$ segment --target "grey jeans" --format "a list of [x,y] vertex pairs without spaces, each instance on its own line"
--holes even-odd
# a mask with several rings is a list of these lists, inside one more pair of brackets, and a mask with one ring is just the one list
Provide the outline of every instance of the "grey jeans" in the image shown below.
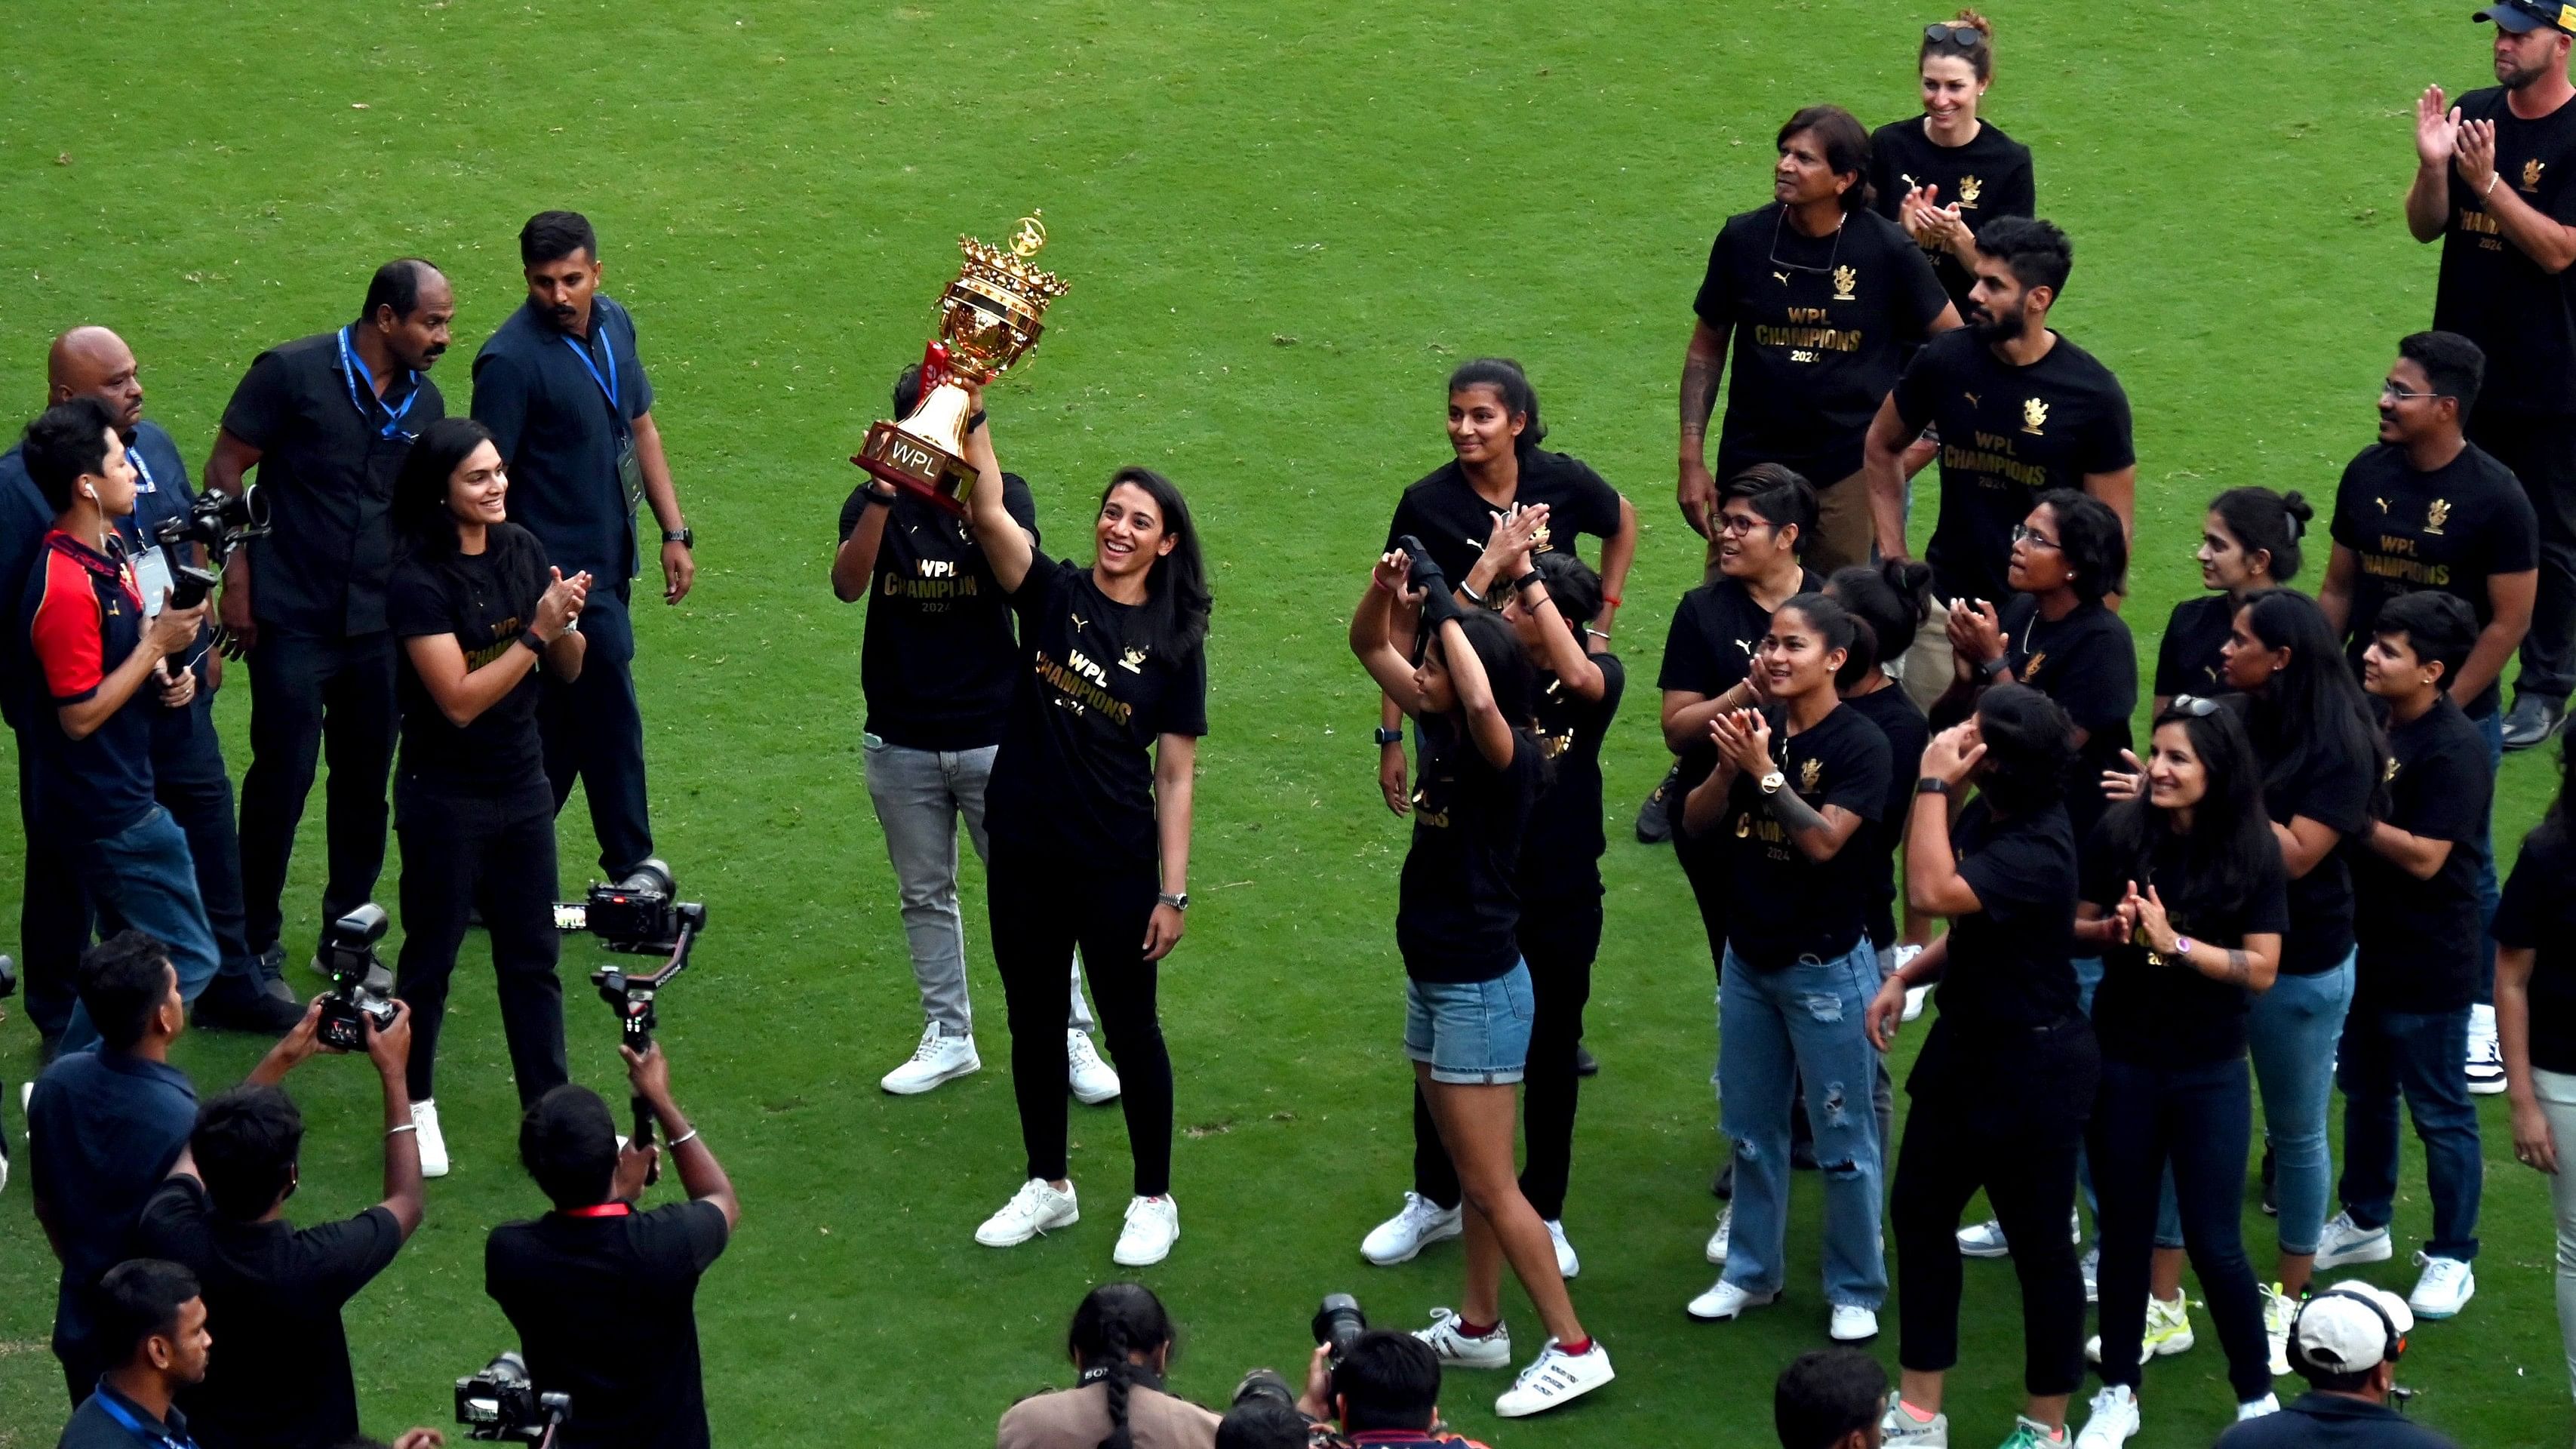
[[[970,1035],[972,1026],[965,961],[963,924],[957,896],[957,826],[960,815],[979,859],[990,860],[984,817],[986,787],[998,747],[951,752],[919,750],[888,744],[872,734],[863,737],[866,782],[898,884],[900,911],[925,1016],[949,1035]],[[1083,995],[1079,956],[1072,965],[1070,1028],[1088,1032],[1094,1024]]]

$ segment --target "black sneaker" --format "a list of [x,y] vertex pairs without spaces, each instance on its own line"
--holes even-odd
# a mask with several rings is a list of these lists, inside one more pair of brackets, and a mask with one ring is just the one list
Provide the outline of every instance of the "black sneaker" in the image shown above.
[[1578,1078],[1589,1078],[1597,1076],[1599,1069],[1597,1060],[1579,1041],[1575,1050],[1575,1070]]
[[264,1034],[271,1037],[282,1036],[300,1023],[305,1009],[294,1001],[269,994],[262,985],[246,977],[219,977],[209,984],[194,1006],[190,1022],[199,1029],[232,1030]]
[[1673,829],[1669,806],[1678,786],[1681,766],[1677,761],[1642,804],[1636,818],[1634,829],[1638,842],[1648,844],[1666,843],[1672,839]]
[[2566,720],[2566,703],[2523,694],[2518,696],[2502,722],[2502,747],[2508,752],[2524,750],[2544,743],[2558,733]]

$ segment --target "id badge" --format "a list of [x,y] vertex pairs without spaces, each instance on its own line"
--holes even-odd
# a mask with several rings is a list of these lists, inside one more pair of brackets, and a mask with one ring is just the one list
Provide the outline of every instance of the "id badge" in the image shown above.
[[163,551],[157,547],[149,547],[142,550],[130,560],[137,586],[143,597],[145,618],[155,618],[163,607],[165,596],[173,587],[174,581]]
[[640,509],[645,497],[644,479],[633,437],[630,432],[621,439],[616,464],[619,479],[626,497],[630,513]]

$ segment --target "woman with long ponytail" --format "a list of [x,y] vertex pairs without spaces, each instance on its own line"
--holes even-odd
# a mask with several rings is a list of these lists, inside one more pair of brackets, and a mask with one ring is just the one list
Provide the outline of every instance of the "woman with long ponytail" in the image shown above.
[[1219,1415],[1165,1391],[1164,1381],[1174,1350],[1175,1328],[1164,1306],[1150,1290],[1139,1284],[1113,1281],[1091,1289],[1076,1310],[1067,1332],[1066,1353],[1080,1379],[1074,1387],[1024,1398],[1004,1413],[997,1430],[997,1449],[1214,1449]]

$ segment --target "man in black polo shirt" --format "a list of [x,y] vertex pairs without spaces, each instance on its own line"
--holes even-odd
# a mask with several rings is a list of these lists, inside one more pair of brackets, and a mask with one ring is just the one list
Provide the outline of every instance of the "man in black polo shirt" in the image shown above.
[[2055,224],[2028,218],[2000,218],[1981,231],[1970,327],[1935,339],[1915,356],[1870,425],[1865,447],[1877,548],[1886,559],[1907,556],[1905,450],[1932,424],[1942,440],[1939,515],[1925,558],[1934,571],[1935,604],[1905,657],[1903,683],[1918,705],[1928,710],[1953,680],[1953,654],[1945,627],[1949,603],[1982,600],[2000,609],[2008,600],[2013,534],[2045,491],[2074,488],[2105,501],[2130,531],[2136,470],[2128,400],[2111,370],[2047,324],[2072,270],[2071,244]]
[[597,290],[602,270],[592,226],[579,213],[549,210],[530,219],[518,238],[530,300],[489,337],[475,360],[472,415],[491,431],[511,475],[509,518],[535,534],[553,563],[568,572],[588,571],[596,580],[581,621],[588,655],[579,681],[544,680],[540,711],[547,766],[559,811],[578,777],[585,789],[603,870],[620,880],[652,854],[641,719],[632,678],[631,581],[638,567],[636,508],[648,501],[663,533],[660,554],[667,605],[680,603],[694,583],[693,534],[684,521],[653,413],[653,389],[638,355],[635,324],[625,308]]
[[498,1226],[487,1241],[485,1286],[518,1331],[531,1376],[540,1391],[570,1394],[573,1414],[555,1441],[559,1449],[704,1449],[710,1444],[693,1301],[699,1279],[723,1251],[741,1214],[731,1183],[710,1150],[682,1116],[671,1096],[667,1061],[658,1045],[641,1056],[623,1047],[634,1092],[652,1108],[690,1201],[643,1212],[636,1206],[660,1149],[630,1145],[621,1151],[607,1105],[579,1084],[558,1085],[530,1107],[521,1125],[520,1157],[556,1209],[540,1219]]
[[242,787],[240,838],[248,946],[273,961],[282,958],[283,895],[294,839],[324,740],[329,741],[328,869],[320,919],[333,920],[370,900],[382,869],[388,822],[386,787],[396,734],[395,645],[384,607],[394,543],[389,511],[394,483],[414,436],[444,415],[443,397],[425,375],[447,348],[454,301],[448,281],[426,261],[405,257],[378,268],[355,323],[268,349],[256,358],[227,406],[204,480],[208,488],[238,495],[250,470],[270,508],[272,531],[231,555],[220,606],[224,625],[247,653],[252,685],[251,760]]
[[2567,76],[2576,15],[2558,0],[2504,0],[2476,13],[2493,24],[2494,87],[2470,92],[2446,111],[2441,87],[2430,87],[2419,100],[2415,124],[2419,166],[2404,202],[2409,229],[2419,242],[2443,241],[2433,327],[2473,340],[2489,360],[2484,403],[2468,421],[2469,439],[2517,477],[2537,516],[2540,532],[2540,579],[2514,705],[2502,729],[2506,749],[2535,746],[2559,729],[2576,675],[2576,270],[2576,90]]
[[139,1259],[119,1263],[100,1283],[102,1341],[115,1346],[58,1440],[57,1449],[190,1449],[190,1424],[173,1402],[178,1391],[204,1377],[213,1344],[197,1282],[184,1266],[160,1260]]

